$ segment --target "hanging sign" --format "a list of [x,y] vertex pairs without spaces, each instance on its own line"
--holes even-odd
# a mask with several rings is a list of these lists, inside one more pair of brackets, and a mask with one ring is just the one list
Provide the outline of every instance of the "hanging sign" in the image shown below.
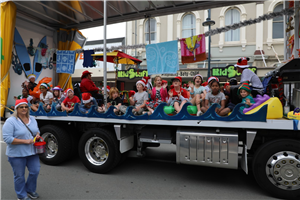
[[[233,65],[228,65],[224,68],[225,67],[220,67],[212,68],[211,73],[212,76],[220,77],[224,77],[229,78],[237,77],[241,76],[241,73],[238,73],[237,68]],[[248,67],[248,69],[249,69],[255,73],[256,74],[257,69],[258,68],[250,66],[252,67]]]
[[132,68],[128,70],[118,70],[118,78],[126,78],[131,79],[138,78],[142,78],[146,76],[148,77],[148,71],[146,70],[139,70],[139,72],[137,72],[137,70],[133,68]]

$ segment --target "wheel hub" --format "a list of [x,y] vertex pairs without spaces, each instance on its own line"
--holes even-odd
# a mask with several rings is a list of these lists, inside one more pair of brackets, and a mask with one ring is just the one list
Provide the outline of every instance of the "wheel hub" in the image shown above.
[[92,137],[86,142],[85,147],[85,153],[88,160],[95,165],[103,165],[106,161],[108,158],[109,154],[107,145],[103,139],[99,137]]
[[57,145],[52,139],[48,141],[48,146],[49,150],[53,152],[53,151],[57,150]]
[[299,156],[297,153],[293,152],[279,152],[272,156],[268,161],[266,167],[266,171],[268,175],[269,173],[269,180],[278,187],[287,190],[295,190],[300,188],[300,161]]
[[47,132],[42,135],[42,136],[44,139],[46,143],[46,146],[47,158],[51,158],[55,157],[58,151],[58,143],[56,137],[51,133]]

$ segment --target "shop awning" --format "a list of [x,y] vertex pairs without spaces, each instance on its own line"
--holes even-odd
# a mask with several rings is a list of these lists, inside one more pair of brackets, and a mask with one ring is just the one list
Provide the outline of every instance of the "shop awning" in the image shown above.
[[[127,54],[123,52],[115,50],[115,51],[107,53],[107,62],[109,62],[117,64],[127,64],[131,65],[140,64],[142,61]],[[99,54],[92,54],[95,60],[103,61],[103,53]]]
[[[82,0],[78,1],[14,1],[17,7],[17,17],[28,21],[51,29],[66,28],[71,28],[84,29],[103,25],[103,1],[89,1]],[[218,1],[210,0],[212,1],[194,0],[172,1],[150,1],[121,0],[119,1],[107,1],[107,24],[111,24],[141,19],[149,17],[155,17],[198,10],[204,10],[227,6],[264,1],[265,0],[259,1]]]

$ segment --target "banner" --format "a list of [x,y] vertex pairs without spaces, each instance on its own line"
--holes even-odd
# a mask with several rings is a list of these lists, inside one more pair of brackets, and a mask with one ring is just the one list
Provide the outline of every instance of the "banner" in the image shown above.
[[[1,44],[0,45],[0,52],[1,60],[0,58],[1,78],[0,88],[1,94],[1,105],[7,106],[7,101],[8,93],[10,86],[10,78],[9,71],[12,61],[12,51],[14,35],[16,16],[16,8],[15,4],[11,1],[7,1],[9,2],[5,2],[1,3],[1,19],[0,40]],[[5,110],[3,106],[0,106],[1,117],[5,116],[4,115],[4,110]]]

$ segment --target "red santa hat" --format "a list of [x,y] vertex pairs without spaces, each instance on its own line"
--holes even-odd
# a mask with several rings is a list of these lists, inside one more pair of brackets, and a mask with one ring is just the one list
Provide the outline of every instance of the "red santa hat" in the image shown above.
[[22,98],[24,99],[20,99],[16,100],[15,105],[15,111],[20,105],[24,104],[28,105],[28,102],[26,98]]
[[[107,86],[107,92],[109,92],[111,88],[109,87],[111,86]],[[102,87],[103,92],[104,91],[104,87]]]
[[207,82],[209,83],[210,81],[215,80],[219,82],[219,79],[217,77],[213,76],[211,77],[209,77]]
[[146,82],[144,80],[140,80],[136,82],[136,86],[137,84],[141,84],[145,87],[146,86]]
[[90,93],[82,93],[82,102],[85,104],[90,102],[94,99],[93,98]]
[[66,96],[68,93],[68,91],[72,91],[73,94],[75,92],[70,88],[66,89],[65,92]]
[[141,79],[144,81],[145,81],[145,87],[147,87],[147,88],[152,90],[152,86],[153,87],[151,82],[151,78],[150,77],[146,77],[146,76]]
[[53,86],[52,90],[56,90],[63,91],[59,85],[54,87]]
[[250,67],[249,66],[247,62],[251,59],[247,57],[241,57],[240,59],[239,57],[237,64],[236,63],[235,67],[244,68]]

